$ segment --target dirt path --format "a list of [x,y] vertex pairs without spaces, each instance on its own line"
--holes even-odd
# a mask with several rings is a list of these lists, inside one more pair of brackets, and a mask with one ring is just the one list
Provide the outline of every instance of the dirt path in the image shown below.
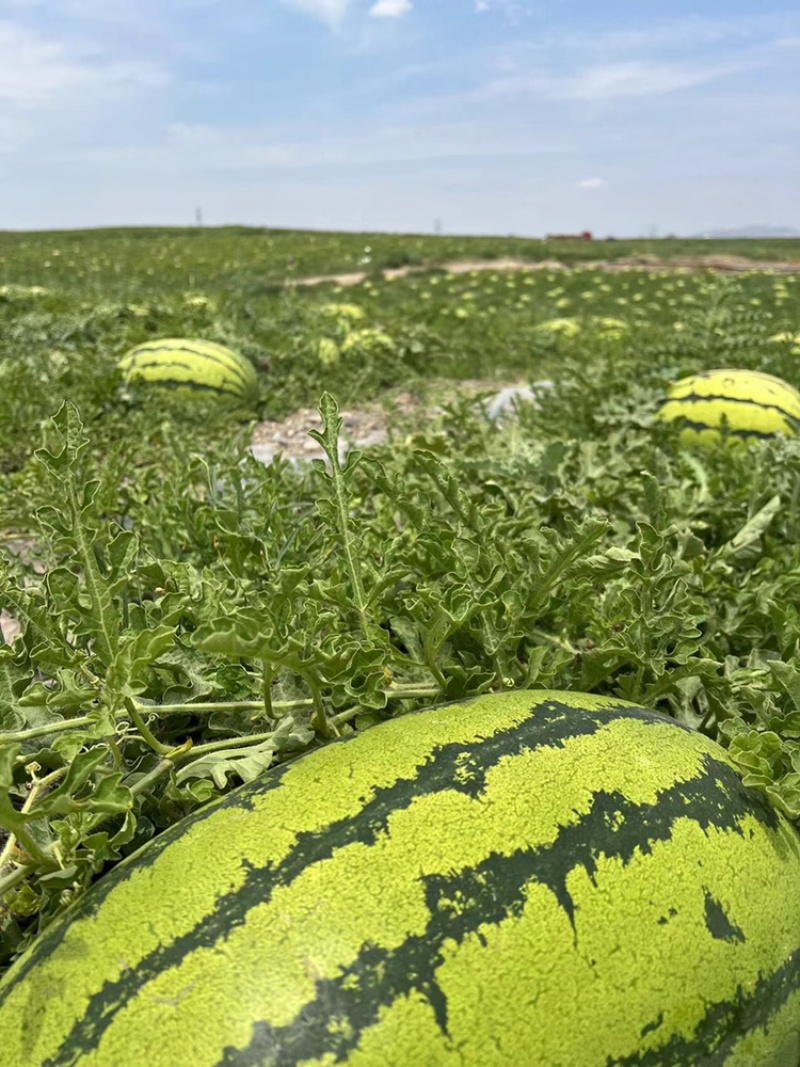
[[[389,391],[381,400],[339,411],[343,422],[340,443],[340,461],[351,447],[364,448],[387,441],[389,423],[393,418],[409,433],[443,415],[447,403],[465,396],[500,401],[499,408],[503,411],[512,404],[506,393],[509,389],[528,391],[528,382],[520,381],[430,379],[413,391],[405,389]],[[323,458],[324,453],[308,432],[312,429],[321,430],[320,415],[316,408],[303,408],[292,413],[283,420],[259,423],[255,428],[251,446],[252,455],[262,463],[269,464],[279,450],[290,462]],[[549,388],[551,382],[536,383],[541,388]]]
[[[800,272],[800,261],[758,261],[735,256],[713,255],[698,257],[676,257],[667,261],[653,255],[640,255],[611,260],[584,260],[570,264],[557,260],[529,261],[516,258],[501,258],[489,260],[461,261],[386,269],[381,272],[384,279],[391,279],[431,270],[441,270],[453,274],[461,274],[473,271],[497,271],[536,270],[566,271],[577,268],[594,268],[610,273],[632,269],[677,271],[685,273],[702,272],[731,274],[755,270],[786,274]],[[299,286],[312,286],[326,282],[344,286],[357,285],[368,278],[366,271],[311,276],[289,280],[289,284]]]

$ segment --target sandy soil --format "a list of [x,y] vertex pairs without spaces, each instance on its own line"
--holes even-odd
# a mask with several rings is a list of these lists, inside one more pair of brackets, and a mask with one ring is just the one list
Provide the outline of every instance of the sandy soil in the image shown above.
[[[418,391],[405,390],[388,392],[381,401],[339,410],[343,422],[340,443],[340,459],[352,447],[364,448],[386,441],[390,419],[410,432],[417,426],[443,414],[445,403],[462,396],[490,397],[509,387],[523,387],[528,383],[490,380],[470,380],[456,381],[436,379],[425,382]],[[280,421],[262,422],[255,427],[252,442],[252,452],[260,462],[269,463],[279,450],[286,459],[294,460],[322,458],[324,453],[308,433],[311,429],[322,430],[319,412],[314,408],[302,408]]]
[[[713,255],[698,257],[676,257],[666,261],[654,255],[637,255],[609,261],[599,260],[587,260],[569,264],[554,259],[535,262],[512,258],[501,258],[490,260],[460,261],[422,266],[406,266],[382,271],[383,278],[389,279],[429,270],[438,269],[455,275],[472,271],[565,270],[590,267],[611,273],[632,269],[658,270],[684,272],[739,273],[752,270],[769,271],[776,273],[795,273],[800,271],[800,262],[787,261],[757,261],[735,256]],[[319,275],[293,279],[287,284],[299,286],[312,286],[326,282],[346,286],[358,285],[368,277],[367,271],[326,275]]]

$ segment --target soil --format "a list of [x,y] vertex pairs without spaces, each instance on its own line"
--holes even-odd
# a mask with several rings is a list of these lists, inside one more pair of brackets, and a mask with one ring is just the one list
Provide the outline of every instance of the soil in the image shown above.
[[[404,427],[409,433],[420,424],[444,414],[444,404],[463,396],[491,396],[506,388],[525,387],[528,383],[491,380],[468,380],[458,381],[435,379],[423,383],[416,389],[387,392],[381,401],[339,410],[343,422],[340,443],[340,459],[352,447],[365,448],[387,440],[389,423]],[[317,443],[308,436],[310,429],[322,430],[319,412],[314,408],[301,408],[282,420],[262,422],[255,427],[252,442],[252,452],[259,461],[268,464],[279,450],[289,461],[323,459],[324,453]]]
[[[448,273],[459,274],[477,271],[547,270],[556,271],[590,267],[610,273],[615,273],[633,268],[682,272],[738,273],[753,270],[781,273],[795,273],[800,271],[800,262],[751,260],[744,257],[721,255],[675,257],[667,261],[655,255],[642,254],[611,260],[587,260],[569,264],[557,260],[529,261],[516,258],[501,258],[490,260],[463,261],[386,269],[381,272],[384,279],[390,279],[430,270],[442,270]],[[368,278],[367,271],[327,275],[319,275],[289,280],[289,285],[310,286],[328,282],[347,287],[357,285]]]

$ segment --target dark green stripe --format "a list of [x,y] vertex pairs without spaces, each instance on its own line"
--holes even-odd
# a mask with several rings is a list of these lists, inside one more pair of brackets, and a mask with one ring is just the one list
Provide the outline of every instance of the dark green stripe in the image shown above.
[[182,381],[175,379],[154,379],[132,375],[132,380],[145,383],[148,387],[175,390],[183,389],[193,392],[240,397],[246,392],[233,382],[228,389],[223,385],[211,385],[189,380]]
[[[182,352],[217,362],[221,362],[221,356],[212,352],[205,352],[189,343],[168,345],[152,342],[139,345],[128,353],[129,357],[147,353],[172,352]],[[227,348],[228,353],[236,363],[241,365],[236,369],[241,371],[252,370],[252,366],[249,361],[239,353]],[[225,366],[230,366],[226,362]]]
[[[219,385],[210,385],[191,379],[182,381],[166,379],[161,380],[144,377],[143,372],[151,368],[168,369],[175,367],[181,367],[193,374],[197,373],[197,366],[185,363],[178,360],[171,360],[170,362],[160,361],[149,363],[139,361],[125,373],[132,377],[138,377],[159,386],[170,386],[174,384],[176,387],[195,388],[219,392],[224,391],[229,392],[234,391],[239,392],[251,388],[252,384],[239,377],[233,376],[233,379],[223,379]],[[225,389],[226,383],[232,387]],[[222,369],[227,371],[228,367]]]
[[743,931],[737,926],[731,922],[721,903],[713,898],[706,889],[705,896],[705,918],[706,926],[712,936],[717,939],[722,940],[736,941],[744,943],[746,939]]
[[[690,429],[698,432],[709,430],[722,434],[722,427],[693,421],[681,415],[668,421],[678,429]],[[763,440],[773,440],[776,432],[765,432],[753,430],[733,430],[727,425],[724,432],[729,437],[734,437],[744,440],[754,439]]]
[[26,955],[22,958],[13,973],[13,980],[0,987],[0,1011],[13,988],[26,979],[37,965],[55,952],[63,940],[73,922],[94,916],[100,909],[108,895],[137,871],[151,866],[167,847],[186,833],[188,819],[194,827],[223,809],[240,807],[249,811],[253,809],[252,797],[264,795],[279,787],[290,764],[288,762],[271,771],[269,775],[239,787],[225,796],[209,803],[183,820],[172,825],[117,865],[109,874],[101,879],[73,906],[60,915],[36,940]]
[[715,402],[730,403],[751,406],[763,410],[776,411],[796,426],[800,420],[776,403],[766,403],[750,399],[740,398],[714,394],[706,396],[692,393],[682,397],[668,397],[668,402],[677,404]]
[[721,368],[713,370],[701,371],[685,380],[695,380],[712,381],[723,376],[727,379],[732,375],[740,375],[744,374],[748,377],[756,378],[775,387],[779,387],[797,393],[796,389],[788,383],[774,375],[765,372],[754,370],[743,370],[739,368]]
[[618,1059],[608,1061],[607,1067],[688,1067],[695,1064],[704,1067],[723,1067],[743,1036],[749,1032],[767,1027],[771,1018],[777,1015],[791,996],[800,989],[800,949],[796,949],[772,974],[759,975],[753,993],[746,997],[740,986],[733,999],[710,1004],[704,1018],[691,1038],[673,1034],[668,1042],[660,1048]]
[[[704,774],[688,782],[680,782],[660,795],[655,805],[634,805],[621,793],[595,792],[591,810],[576,823],[561,828],[555,842],[505,856],[493,853],[478,865],[451,874],[422,877],[430,918],[424,934],[412,936],[394,950],[364,943],[354,961],[335,978],[317,981],[315,999],[303,1006],[292,1022],[279,1028],[262,1021],[254,1023],[251,1041],[244,1049],[225,1048],[217,1067],[251,1067],[269,1062],[270,1067],[285,1067],[331,1055],[341,1063],[357,1048],[362,1034],[378,1023],[382,1009],[415,992],[428,1000],[442,1034],[450,1038],[447,999],[437,981],[437,969],[444,961],[442,953],[445,944],[460,943],[489,926],[498,926],[510,917],[522,915],[528,901],[526,886],[532,881],[549,887],[573,923],[573,905],[566,886],[570,873],[580,865],[594,882],[597,854],[629,863],[637,851],[650,853],[655,842],[669,840],[673,823],[683,818],[695,819],[706,833],[711,826],[722,826],[744,836],[737,823],[727,823],[728,805],[732,805],[738,819],[751,811],[750,797],[733,770],[709,756],[703,756]],[[709,1048],[735,1023],[728,1005],[710,1008]],[[696,1055],[706,1047],[696,1034],[683,1058],[646,1061],[660,1066],[711,1063]],[[800,983],[799,952],[783,986],[784,1000]],[[777,1001],[752,1003],[750,1014],[770,1017]]]
[[[308,757],[311,753],[305,752],[251,782],[239,787],[224,797],[210,803],[184,820],[171,826],[130,856],[99,882],[36,941],[14,975],[13,982],[0,988],[0,1009],[14,984],[24,980],[41,958],[51,955],[62,941],[70,923],[96,914],[109,894],[122,882],[127,881],[135,871],[151,866],[167,846],[184,835],[189,828],[213,816],[218,810],[239,806],[252,809],[252,797],[262,796],[279,787],[286,772],[299,759]],[[687,729],[683,725],[651,712],[640,710],[636,714],[647,721],[670,722],[682,729]],[[609,719],[631,713],[629,708],[612,708],[607,714]],[[355,734],[336,742],[341,745],[352,743],[365,734]],[[423,715],[439,709],[424,708],[413,711],[410,715]],[[451,701],[451,705],[462,704],[467,707],[472,701]],[[532,696],[531,709],[538,708],[538,702]],[[457,745],[457,751],[462,753],[464,746]],[[556,706],[548,702],[547,707]]]
[[[137,358],[145,354],[151,354],[156,355],[160,352],[181,352],[209,362],[239,376],[243,384],[251,384],[251,379],[244,366],[232,366],[214,353],[201,352],[188,346],[170,346],[152,347],[148,346],[133,350],[128,354],[128,358],[136,359],[136,367],[159,365],[164,366],[164,361],[143,362]],[[171,363],[181,366],[188,366],[178,360],[170,360],[167,365]]]
[[[322,862],[353,842],[371,845],[386,833],[390,814],[411,806],[416,798],[454,790],[476,798],[483,794],[487,772],[502,759],[598,732],[610,721],[621,716],[657,726],[669,720],[655,713],[629,708],[588,712],[551,701],[536,707],[534,718],[471,743],[457,742],[438,747],[414,775],[377,790],[356,817],[345,817],[316,832],[298,833],[294,846],[279,863],[248,867],[242,887],[217,898],[216,908],[168,946],[159,946],[116,981],[107,983],[91,997],[86,1013],[74,1025],[50,1066],[76,1064],[82,1054],[95,1049],[116,1015],[156,976],[198,949],[211,947],[245,922],[251,909],[270,900],[274,887],[290,885],[310,864]],[[457,876],[480,901],[472,913],[449,917],[440,910],[432,925],[446,937],[454,936],[450,927],[501,921],[516,905],[525,881],[534,876],[550,887],[572,922],[573,905],[565,884],[567,873],[580,863],[593,877],[597,851],[629,859],[637,848],[647,853],[653,840],[669,838],[672,818],[693,818],[705,829],[711,826],[740,833],[739,820],[748,813],[773,831],[779,826],[776,813],[759,795],[745,790],[735,770],[709,756],[703,756],[704,774],[689,782],[682,782],[662,794],[655,806],[631,804],[622,794],[595,793],[591,812],[572,827],[565,827],[553,845],[520,853],[522,867],[516,868],[517,858],[490,857],[484,865],[493,887],[486,896],[484,881],[473,886],[474,871],[465,871]],[[430,907],[442,910],[451,880],[440,876],[427,879]],[[380,1003],[390,1003],[396,994],[391,985],[381,982]],[[614,820],[620,812],[627,822],[620,830]],[[497,864],[501,873],[495,886],[492,873]],[[420,950],[412,947],[407,950],[415,957]]]

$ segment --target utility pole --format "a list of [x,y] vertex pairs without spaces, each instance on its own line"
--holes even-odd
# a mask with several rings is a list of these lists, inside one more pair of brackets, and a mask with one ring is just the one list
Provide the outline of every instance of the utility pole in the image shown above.
[[195,221],[197,226],[203,226],[203,218],[202,209],[198,206],[195,211]]

